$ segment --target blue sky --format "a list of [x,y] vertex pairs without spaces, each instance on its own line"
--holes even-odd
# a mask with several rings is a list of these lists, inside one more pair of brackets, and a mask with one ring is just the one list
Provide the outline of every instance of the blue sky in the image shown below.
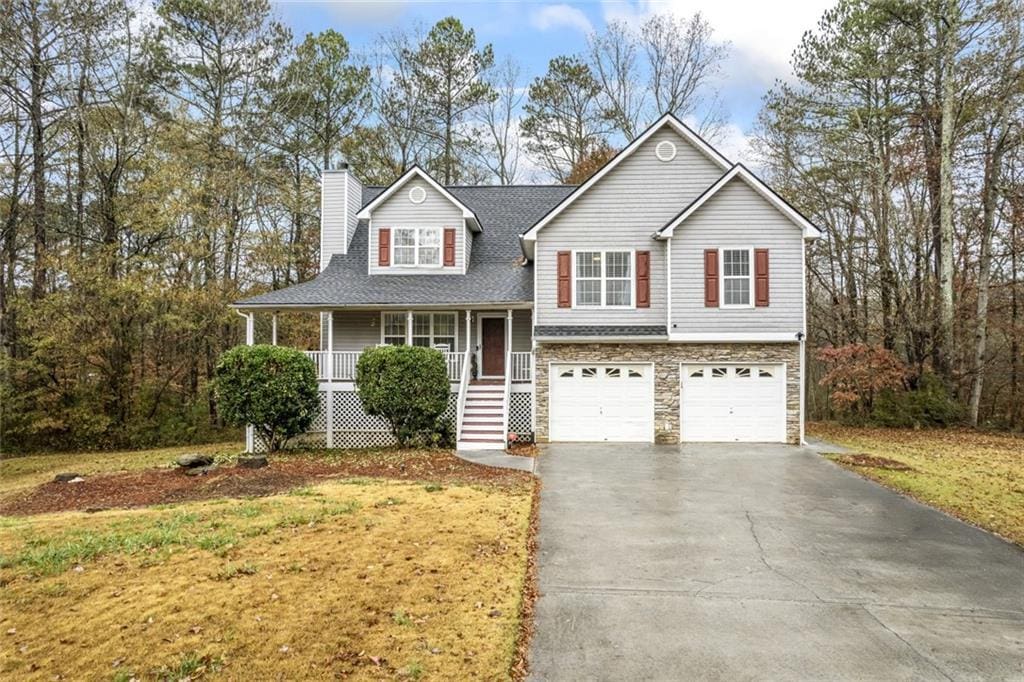
[[688,17],[699,10],[711,24],[718,40],[730,43],[730,52],[719,86],[729,123],[716,144],[733,160],[747,160],[746,140],[760,107],[761,98],[776,79],[790,78],[788,59],[804,31],[814,29],[820,17],[836,0],[796,0],[781,3],[740,0],[599,0],[555,2],[540,0],[484,0],[470,1],[400,0],[276,0],[276,11],[297,37],[331,27],[343,33],[356,51],[372,49],[374,40],[384,31],[421,22],[428,26],[446,15],[454,15],[475,30],[479,44],[491,43],[498,58],[511,54],[522,66],[526,82],[545,71],[549,58],[583,50],[588,32],[601,29],[610,19],[639,22],[652,13],[671,12]]

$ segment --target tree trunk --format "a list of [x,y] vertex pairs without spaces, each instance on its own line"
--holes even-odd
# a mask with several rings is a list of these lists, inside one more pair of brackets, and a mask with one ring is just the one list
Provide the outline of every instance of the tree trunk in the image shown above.
[[32,301],[40,300],[45,293],[47,281],[46,256],[47,246],[46,205],[46,159],[44,151],[44,131],[43,108],[45,77],[41,51],[41,23],[38,4],[32,3],[30,25],[32,54],[30,58],[30,121],[32,145],[32,162],[31,179],[33,191],[33,208],[32,213],[33,235],[33,266],[31,296]]
[[954,108],[956,96],[955,77],[957,42],[960,21],[958,0],[947,0],[944,16],[939,20],[946,25],[939,29],[942,37],[940,44],[941,74],[941,132],[939,150],[939,179],[940,183],[938,276],[939,282],[937,357],[938,365],[936,369],[948,386],[952,388],[951,357],[953,342],[954,296],[953,287],[953,213],[954,209],[953,186]]

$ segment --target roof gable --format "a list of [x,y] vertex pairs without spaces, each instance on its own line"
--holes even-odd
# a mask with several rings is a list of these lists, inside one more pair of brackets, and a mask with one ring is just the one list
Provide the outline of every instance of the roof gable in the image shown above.
[[447,189],[434,180],[429,174],[418,166],[414,165],[358,212],[357,219],[371,219],[372,211],[386,201],[407,183],[414,178],[419,178],[426,182],[429,186],[460,210],[468,227],[478,232],[482,230],[482,225],[475,212],[460,201]]
[[670,126],[685,140],[724,170],[731,168],[731,163],[697,134],[671,113],[667,113],[635,139],[559,204],[546,214],[526,232],[522,235],[523,241],[534,241],[538,232],[569,206],[644,144],[651,136],[666,126]]
[[819,239],[822,235],[821,231],[759,178],[741,164],[736,164],[656,233],[654,238],[665,239],[672,237],[675,229],[733,180],[738,178],[744,182],[802,230],[805,239]]

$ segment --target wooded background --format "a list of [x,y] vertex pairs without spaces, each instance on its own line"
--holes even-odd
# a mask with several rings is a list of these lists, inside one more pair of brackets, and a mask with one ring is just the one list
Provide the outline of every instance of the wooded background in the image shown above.
[[[139,446],[205,440],[219,435],[216,407],[207,386],[219,353],[240,341],[241,321],[225,306],[245,295],[310,279],[318,272],[319,174],[345,156],[366,184],[386,184],[417,162],[445,183],[580,182],[663,112],[673,111],[714,142],[727,118],[715,91],[729,49],[702,18],[655,15],[640,26],[613,23],[590,38],[587,51],[553,58],[546,73],[527,82],[512,56],[498,56],[455,17],[382,35],[371,52],[354,54],[341,33],[330,30],[296,39],[274,16],[267,0],[83,0],[0,0],[0,225],[0,321],[3,339],[2,448]],[[883,0],[841,3],[806,34],[793,59],[794,79],[767,92],[756,134],[754,168],[826,233],[808,252],[810,352],[832,347],[810,365],[810,416],[823,418],[840,409],[868,417],[876,391],[912,393],[933,380],[971,422],[1016,429],[1022,424],[1022,246],[1024,242],[1024,61],[1022,1]],[[307,314],[284,322],[285,340],[302,345],[315,341],[317,319]]]

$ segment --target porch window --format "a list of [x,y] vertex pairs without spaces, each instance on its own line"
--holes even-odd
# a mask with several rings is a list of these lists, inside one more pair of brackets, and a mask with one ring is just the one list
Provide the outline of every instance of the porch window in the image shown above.
[[384,313],[382,325],[383,333],[382,339],[384,344],[389,345],[404,345],[406,341],[406,315],[403,311],[402,313]]
[[441,266],[441,228],[433,227],[426,227],[412,228],[402,227],[393,229],[392,233],[393,247],[393,264],[399,266]]
[[455,352],[456,330],[456,320],[455,313],[414,313],[413,318],[413,327],[412,331],[413,345],[424,347],[432,347],[442,344],[447,345],[450,352]]
[[630,307],[633,303],[633,284],[632,251],[581,251],[575,253],[575,303],[577,307]]
[[746,249],[726,249],[721,251],[722,267],[722,295],[723,307],[746,307],[751,305],[751,274],[750,251]]

